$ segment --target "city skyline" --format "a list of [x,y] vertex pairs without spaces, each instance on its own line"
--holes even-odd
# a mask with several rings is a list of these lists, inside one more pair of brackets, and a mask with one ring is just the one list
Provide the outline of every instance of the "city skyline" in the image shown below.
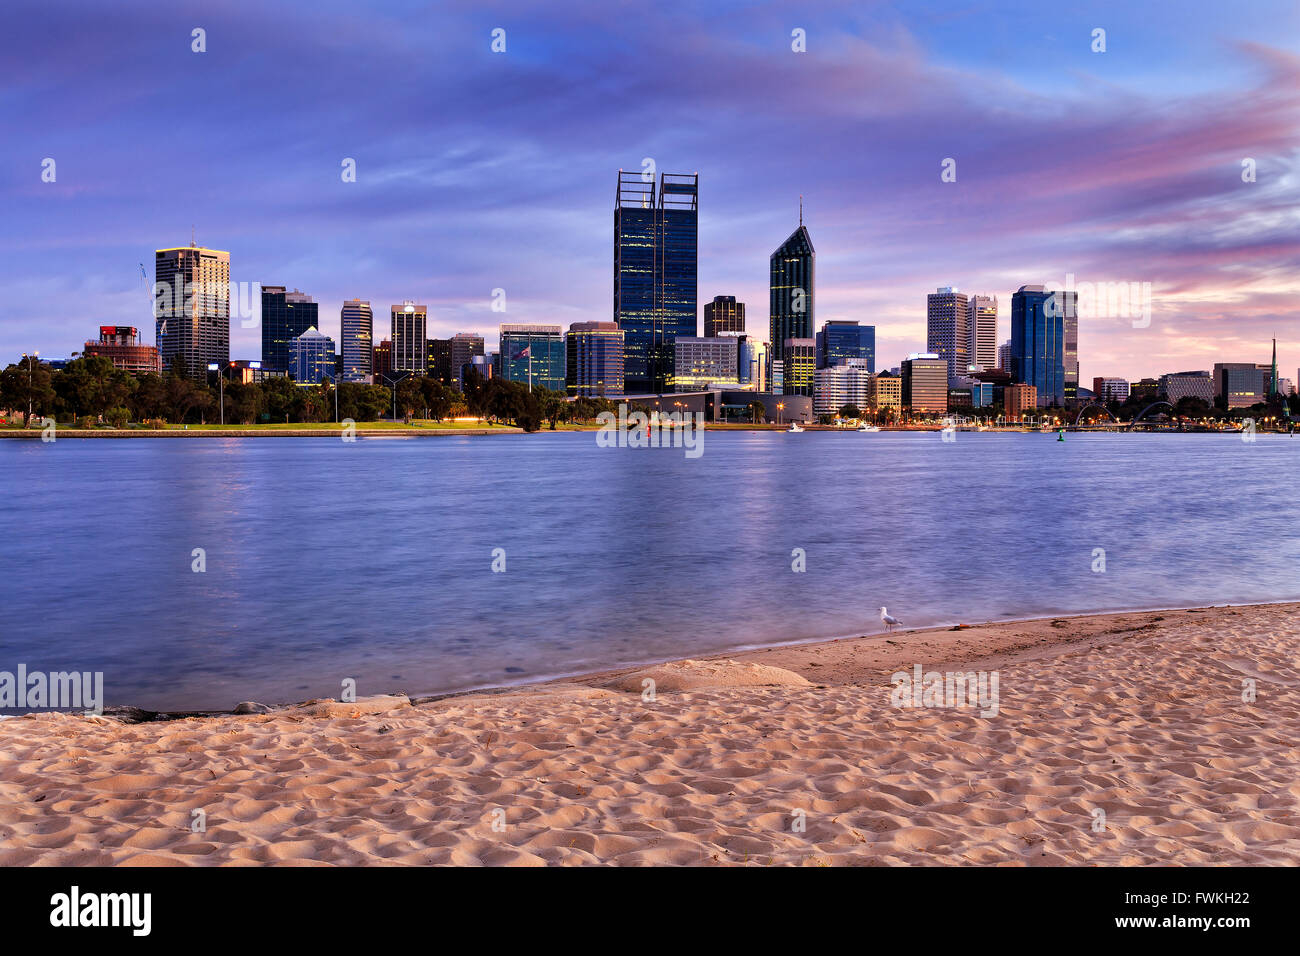
[[[568,325],[610,319],[608,180],[616,168],[700,173],[698,318],[716,294],[749,303],[749,323],[762,336],[769,254],[797,224],[799,195],[819,253],[816,322],[857,321],[877,328],[877,367],[889,368],[925,346],[925,292],[947,285],[1007,301],[1021,284],[1150,281],[1154,308],[1150,328],[1120,317],[1080,320],[1080,376],[1145,377],[1227,361],[1263,361],[1263,344],[1276,335],[1282,364],[1293,365],[1300,339],[1291,310],[1297,288],[1295,135],[1300,68],[1278,25],[1296,17],[1280,3],[1237,14],[1221,40],[1209,41],[1217,8],[1198,2],[1167,22],[1107,4],[1084,15],[1024,8],[1010,22],[933,3],[907,18],[887,11],[750,11],[739,28],[723,16],[636,31],[611,12],[587,12],[584,28],[610,43],[574,43],[567,14],[513,13],[501,24],[465,8],[439,11],[439,21],[405,10],[358,19],[341,8],[205,11],[206,52],[191,52],[192,14],[70,7],[19,13],[4,43],[7,61],[24,64],[24,84],[6,109],[18,147],[2,158],[10,230],[0,284],[8,309],[0,349],[66,358],[101,324],[152,328],[139,268],[158,247],[183,246],[195,228],[199,245],[231,251],[231,280],[295,286],[320,303],[321,331],[336,338],[343,300],[428,303],[430,338],[471,330],[493,337],[499,322]],[[339,42],[356,34],[382,51],[441,38],[409,86],[395,87],[375,64],[330,59]],[[212,107],[196,118],[168,111],[156,70],[193,82]],[[439,98],[447,135],[422,143],[408,131],[432,82],[456,95]],[[73,69],[52,52],[73,22],[90,36]],[[169,202],[157,184],[198,163],[205,177]],[[260,333],[231,322],[231,358],[256,358]],[[139,142],[156,142],[157,116],[169,116],[178,146],[141,156]],[[777,134],[808,147],[774,157],[742,146]],[[1045,71],[1006,54],[1027,38],[1057,69]],[[273,54],[291,32],[301,58],[292,72]],[[602,80],[616,46],[625,52],[622,79]],[[1095,26],[1107,28],[1107,52],[1090,51]],[[492,54],[490,32],[507,30],[507,52]],[[791,30],[806,30],[808,52],[791,51]],[[941,162],[956,158],[956,182],[941,182]],[[632,94],[645,106],[636,120],[620,108]],[[998,344],[1009,338],[1009,309],[998,314]],[[41,182],[44,158],[57,160],[57,180]],[[355,159],[356,182],[341,181],[340,163]],[[1256,161],[1257,181],[1242,181],[1242,159]],[[76,271],[49,254],[76,249]],[[495,288],[509,297],[505,314],[492,311]],[[79,310],[51,309],[51,301],[78,301]],[[769,112],[733,108],[772,101]],[[330,68],[324,91],[312,72]]]

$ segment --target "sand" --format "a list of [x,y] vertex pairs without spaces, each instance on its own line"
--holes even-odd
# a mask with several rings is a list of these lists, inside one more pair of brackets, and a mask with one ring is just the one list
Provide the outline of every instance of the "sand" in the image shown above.
[[[739,654],[425,702],[375,697],[355,704],[319,702],[262,715],[211,717],[127,725],[111,719],[49,714],[0,720],[0,865],[306,864],[624,865],[931,865],[1300,864],[1300,604],[1117,614],[898,633]],[[904,708],[892,704],[890,674],[923,669],[998,672],[997,716],[982,716],[971,706]],[[1243,702],[1243,681],[1254,681],[1256,700]],[[196,808],[206,815],[202,832],[192,829]]]

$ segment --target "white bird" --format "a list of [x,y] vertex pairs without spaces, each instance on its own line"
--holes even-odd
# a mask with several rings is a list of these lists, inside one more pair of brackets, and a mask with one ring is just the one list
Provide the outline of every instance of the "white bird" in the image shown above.
[[880,617],[881,621],[886,627],[891,633],[893,628],[901,623],[898,619],[893,616],[888,614],[885,606],[880,607]]

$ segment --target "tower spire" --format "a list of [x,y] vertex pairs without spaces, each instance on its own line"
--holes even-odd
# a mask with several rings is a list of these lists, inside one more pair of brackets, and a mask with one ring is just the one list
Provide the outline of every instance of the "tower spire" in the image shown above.
[[799,201],[799,224],[802,228],[803,222],[803,199],[802,194],[800,194]]

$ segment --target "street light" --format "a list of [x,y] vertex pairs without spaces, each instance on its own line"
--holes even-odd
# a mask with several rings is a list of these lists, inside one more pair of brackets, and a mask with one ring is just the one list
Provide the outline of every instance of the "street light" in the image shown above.
[[209,371],[218,371],[219,389],[220,423],[224,427],[224,377],[221,373],[221,367],[219,363],[209,363],[207,367]]
[[395,387],[397,383],[415,373],[411,371],[406,371],[399,375],[395,376],[388,373],[383,373],[382,378],[389,382],[392,393],[392,406],[391,419],[395,422],[396,418],[395,391]]
[[35,351],[31,356],[23,352],[23,357],[28,359],[29,371],[29,389],[28,393],[29,399],[29,405],[27,418],[27,422],[30,422],[33,407],[32,402],[32,386],[33,380],[32,376],[33,360],[39,356],[39,351]]

